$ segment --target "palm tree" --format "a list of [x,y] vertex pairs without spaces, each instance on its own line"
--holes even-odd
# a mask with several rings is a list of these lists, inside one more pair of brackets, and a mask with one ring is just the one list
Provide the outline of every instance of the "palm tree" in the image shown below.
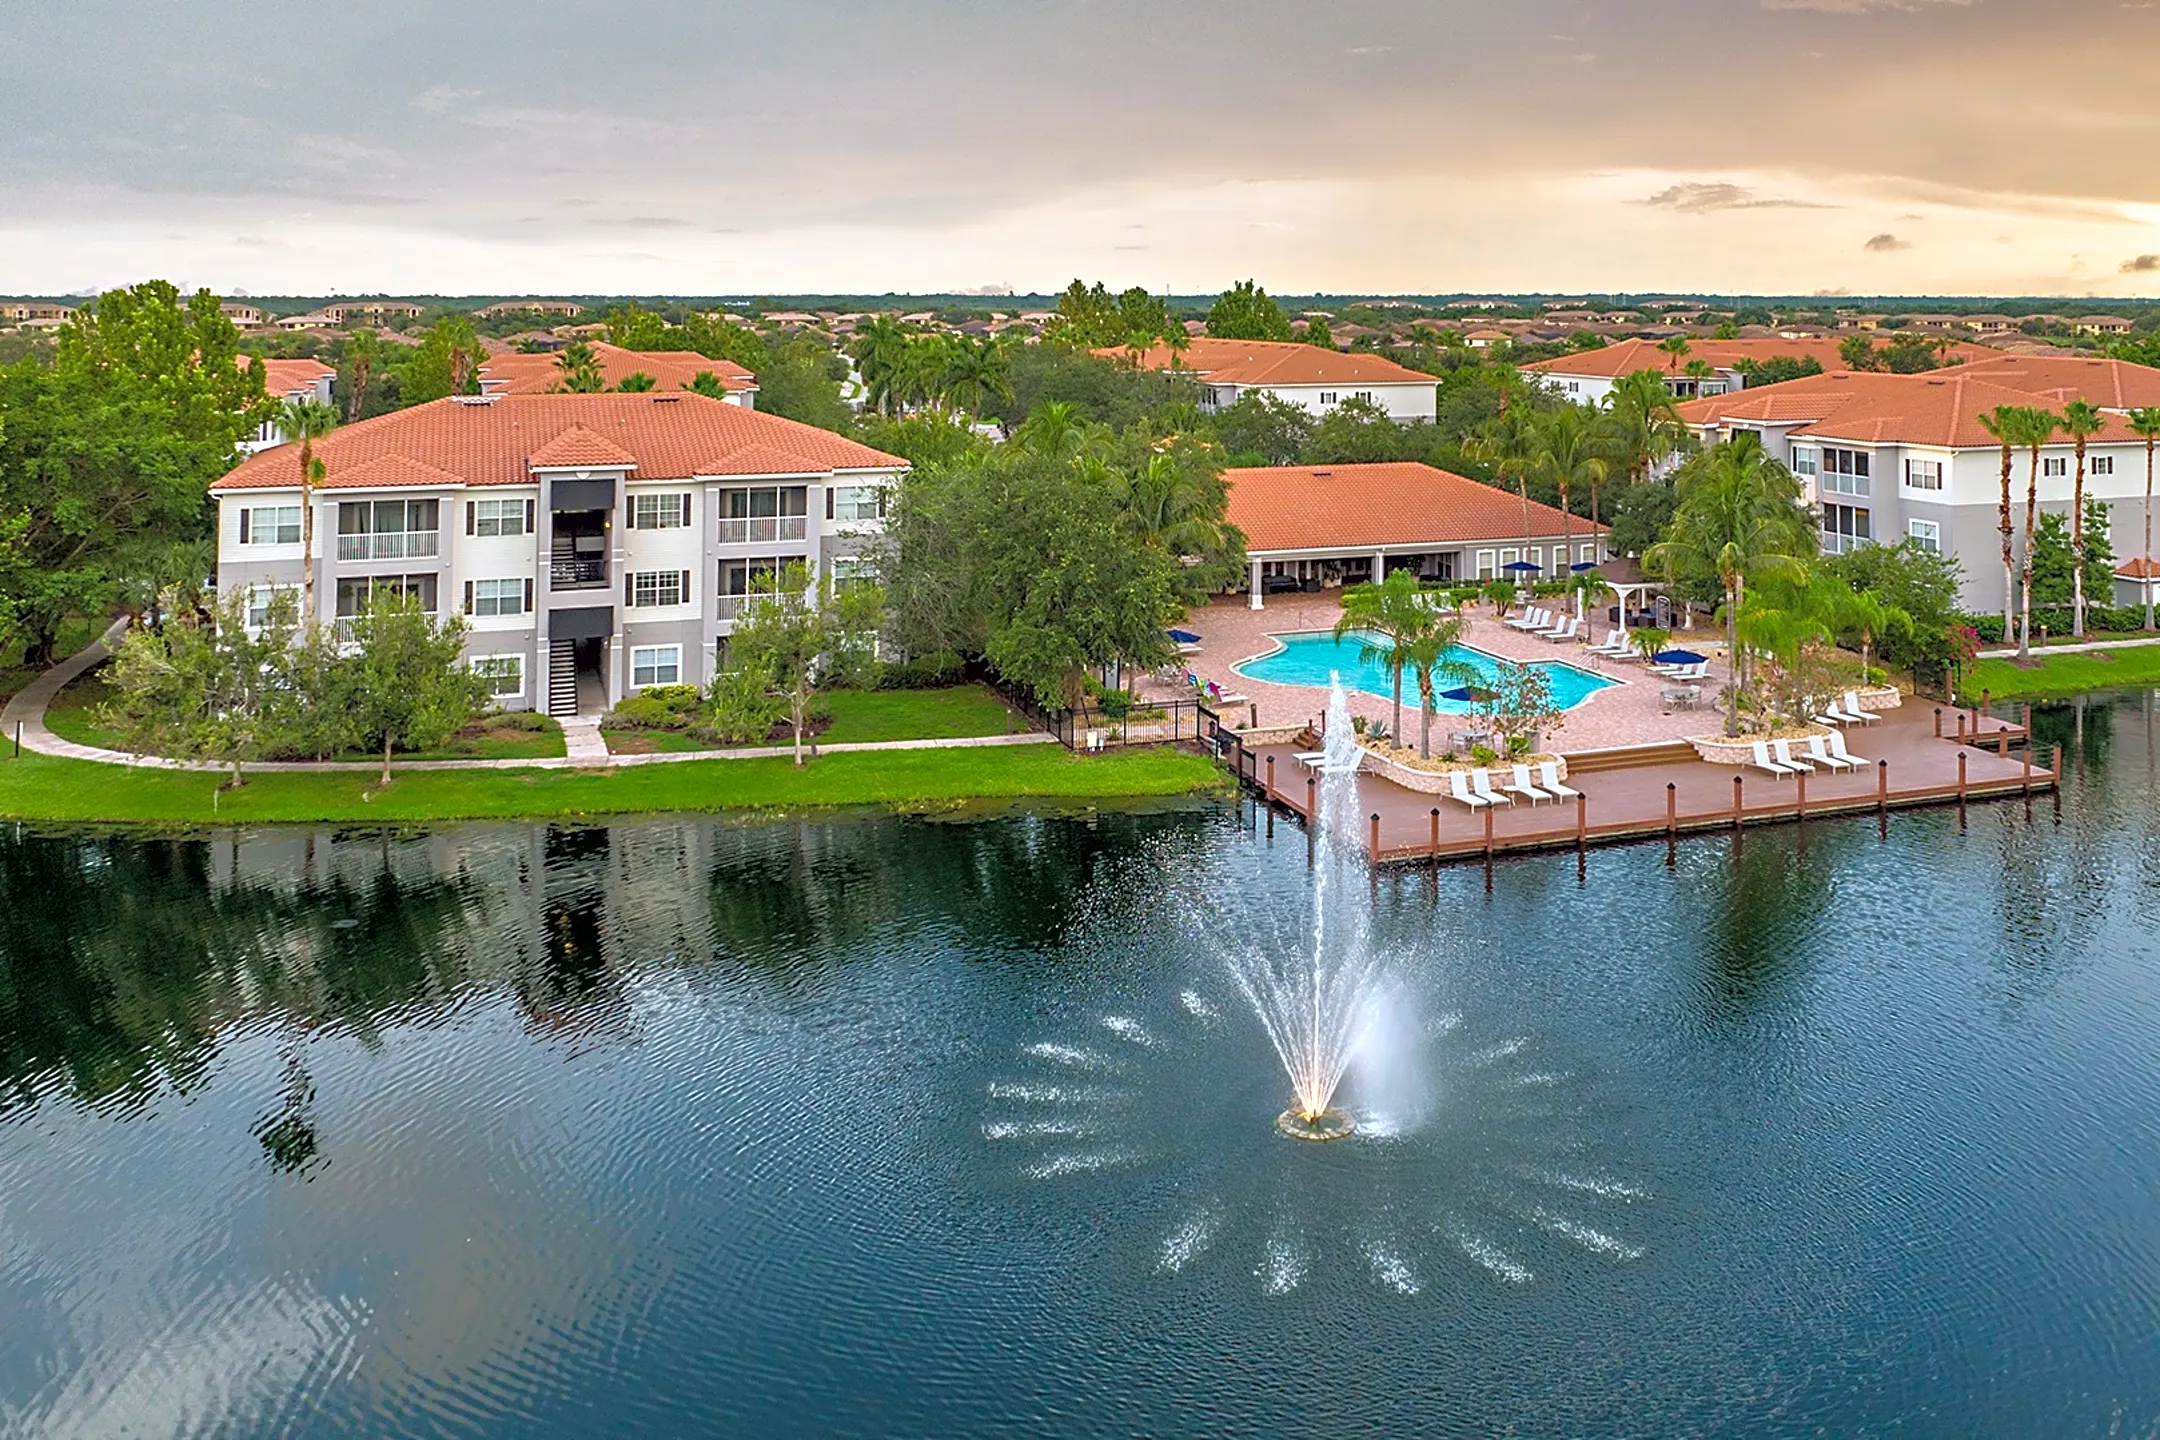
[[1702,383],[1715,375],[1715,369],[1706,361],[1699,359],[1692,359],[1683,368],[1683,372],[1696,382],[1695,394],[1699,396],[1702,392]]
[[1522,507],[1524,560],[1532,537],[1532,523],[1526,481],[1538,448],[1538,417],[1535,412],[1519,406],[1505,409],[1465,445],[1466,452],[1493,465],[1497,479],[1503,484],[1512,477],[1517,485]]
[[1724,592],[1729,661],[1733,671],[1728,689],[1727,735],[1739,734],[1738,695],[1742,674],[1738,624],[1749,580],[1774,577],[1800,582],[1807,573],[1806,560],[1820,545],[1794,476],[1764,452],[1759,435],[1743,432],[1688,462],[1677,476],[1678,503],[1666,538],[1651,546],[1642,559],[1645,569],[1674,578],[1684,575],[1714,577]]
[[956,409],[971,415],[979,415],[988,399],[995,397],[1011,398],[1012,391],[1006,379],[1006,353],[1004,347],[994,340],[983,340],[971,343],[963,341],[948,355],[939,383],[942,398]]
[[1087,445],[1090,438],[1089,427],[1076,402],[1047,401],[1038,405],[1025,421],[1014,430],[1011,437],[1013,443],[1034,454],[1056,458],[1068,458],[1079,454]]
[[1532,466],[1542,478],[1557,486],[1562,522],[1563,545],[1558,576],[1566,580],[1573,557],[1571,491],[1578,484],[1596,485],[1607,474],[1607,461],[1597,453],[1603,447],[1591,411],[1569,404],[1546,415],[1535,426]]
[[571,393],[599,393],[605,389],[604,373],[590,344],[581,341],[569,346],[556,357],[556,366],[562,378],[558,383],[561,390]]
[[1684,335],[1674,335],[1660,342],[1657,348],[1668,356],[1666,369],[1670,373],[1681,360],[1688,356],[1692,348],[1688,337]]
[[375,330],[361,326],[345,342],[342,354],[348,363],[347,374],[346,423],[360,419],[375,362],[381,349]]
[[1419,749],[1421,758],[1430,758],[1430,728],[1435,698],[1434,678],[1436,674],[1465,674],[1449,654],[1462,640],[1467,622],[1459,616],[1442,614],[1435,610],[1428,610],[1426,623],[1396,641],[1403,662],[1415,677],[1420,699],[1420,732]]
[[[1657,370],[1641,370],[1619,377],[1604,400],[1607,443],[1605,449],[1608,460],[1622,470],[1632,484],[1647,480],[1652,463],[1677,451],[1686,442],[1686,432],[1679,419],[1672,394]],[[1596,484],[1592,484],[1592,524],[1600,523]]]
[[865,402],[875,406],[881,415],[889,414],[893,398],[893,381],[903,362],[911,342],[910,335],[893,316],[879,314],[858,328],[848,348],[848,354],[855,364],[865,390]]
[[313,443],[336,427],[338,418],[334,407],[313,399],[287,398],[280,404],[276,424],[288,441],[298,440],[301,501],[302,586],[302,611],[305,625],[315,624],[314,589],[315,558],[313,541],[314,487],[324,470],[313,454]]
[[2145,441],[2147,467],[2144,500],[2141,584],[2144,588],[2145,602],[2144,630],[2155,631],[2154,579],[2152,553],[2152,507],[2154,487],[2154,456],[2156,440],[2160,440],[2160,407],[2140,407],[2128,412],[2128,427]]
[[2082,637],[2085,630],[2085,609],[2084,573],[2086,557],[2084,530],[2084,490],[2086,475],[2088,437],[2104,428],[2105,418],[2099,408],[2082,398],[2067,404],[2061,418],[2062,428],[2074,441],[2075,473],[2071,522],[2071,539],[2073,558],[2073,637]]
[[1434,613],[1415,576],[1410,570],[1397,570],[1383,580],[1347,587],[1342,594],[1342,611],[1333,631],[1336,641],[1355,631],[1366,637],[1384,637],[1384,644],[1375,638],[1360,639],[1360,658],[1386,666],[1392,682],[1393,692],[1390,732],[1400,744],[1400,715],[1404,673],[1409,667],[1411,653],[1403,643],[1428,624]]
[[1842,629],[1856,632],[1859,636],[1863,684],[1867,683],[1871,649],[1875,641],[1893,633],[1912,634],[1913,621],[1909,612],[1884,600],[1880,593],[1872,589],[1852,592],[1837,585],[1832,605],[1834,623]]
[[1998,406],[1995,410],[1979,415],[1979,423],[2000,443],[2000,480],[1999,525],[2005,587],[2003,605],[2003,638],[2007,641],[2013,633],[2013,610],[2016,590],[2013,547],[2012,496],[2012,475],[2013,453],[2020,432],[2017,406]]
[[1221,548],[1224,526],[1215,499],[1201,477],[1168,453],[1154,453],[1135,473],[1128,474],[1089,456],[1081,462],[1103,478],[1118,504],[1120,525],[1137,540],[1180,556],[1202,555]]
[[2029,660],[2031,592],[2034,559],[2033,548],[2037,517],[2037,487],[2042,447],[2051,442],[2061,425],[2061,417],[2041,407],[2019,407],[2019,440],[2029,451],[2028,487],[2021,572],[2020,628],[2018,640],[2018,659]]

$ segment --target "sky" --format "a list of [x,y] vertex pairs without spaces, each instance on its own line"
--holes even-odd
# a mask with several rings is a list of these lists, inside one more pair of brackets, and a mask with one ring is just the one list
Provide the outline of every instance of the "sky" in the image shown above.
[[1057,290],[1073,277],[1204,294],[1251,275],[1278,293],[2160,294],[2160,90],[2144,71],[2160,48],[2160,0],[854,0],[524,0],[480,6],[409,0],[304,7],[253,0],[0,0],[0,293],[67,294],[155,277],[251,294],[759,294]]

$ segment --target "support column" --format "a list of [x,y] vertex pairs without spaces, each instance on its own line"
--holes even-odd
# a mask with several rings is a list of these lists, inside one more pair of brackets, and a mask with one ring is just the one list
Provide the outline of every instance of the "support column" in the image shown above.
[[1253,559],[1250,563],[1250,591],[1249,608],[1255,611],[1263,609],[1262,562],[1258,559]]
[[1381,582],[1385,576],[1385,556],[1384,551],[1376,551],[1373,556],[1373,562],[1372,579],[1375,584]]

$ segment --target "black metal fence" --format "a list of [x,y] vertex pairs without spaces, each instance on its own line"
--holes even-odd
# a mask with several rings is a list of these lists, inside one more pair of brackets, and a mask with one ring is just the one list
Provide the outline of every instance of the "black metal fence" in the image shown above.
[[1043,708],[1021,689],[993,676],[989,681],[1012,706],[1076,754],[1139,746],[1172,745],[1199,745],[1219,749],[1220,726],[1214,711],[1198,699],[1140,700],[1116,713],[1096,706],[1053,710]]

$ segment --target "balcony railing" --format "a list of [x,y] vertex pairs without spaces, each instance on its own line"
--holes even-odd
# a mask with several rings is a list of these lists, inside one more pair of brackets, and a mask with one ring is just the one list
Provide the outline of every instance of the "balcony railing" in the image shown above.
[[551,559],[549,571],[551,590],[568,590],[604,588],[608,585],[607,562],[603,559]]
[[770,517],[723,518],[719,522],[719,543],[725,544],[803,540],[806,535],[806,516],[780,516]]
[[439,531],[386,532],[369,534],[342,534],[337,537],[337,558],[341,561],[355,561],[436,557],[439,552]]

